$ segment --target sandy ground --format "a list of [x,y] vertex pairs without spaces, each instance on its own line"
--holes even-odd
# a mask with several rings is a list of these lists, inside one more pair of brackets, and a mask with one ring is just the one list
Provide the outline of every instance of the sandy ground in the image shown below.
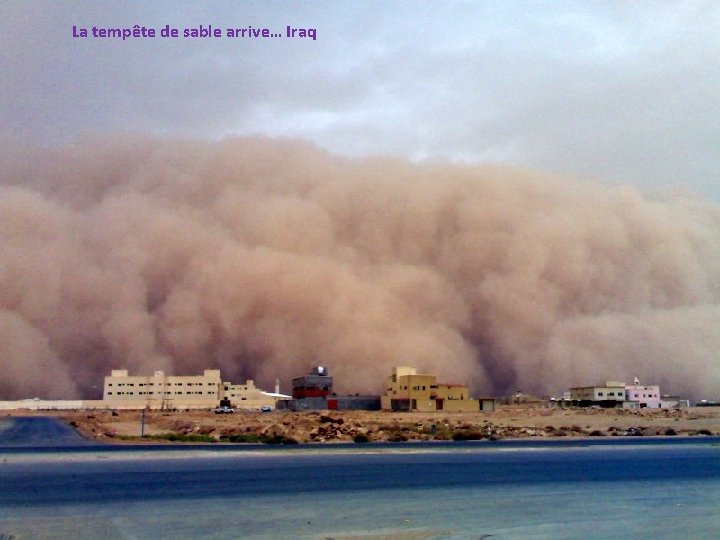
[[381,441],[533,438],[607,436],[673,436],[720,435],[720,408],[692,408],[677,410],[558,409],[542,407],[526,407],[501,406],[493,413],[403,413],[358,411],[283,412],[279,411],[267,413],[248,411],[220,415],[207,411],[146,412],[144,430],[146,438],[140,439],[141,413],[137,411],[4,411],[3,416],[47,415],[58,417],[69,423],[85,436],[99,441],[132,444],[138,442],[167,442],[169,436],[195,442],[297,442],[301,443],[346,442],[357,440]]

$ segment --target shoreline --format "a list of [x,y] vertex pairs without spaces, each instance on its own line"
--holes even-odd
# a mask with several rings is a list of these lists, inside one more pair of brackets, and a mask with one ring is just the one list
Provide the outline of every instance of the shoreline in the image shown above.
[[464,441],[542,440],[619,439],[629,437],[667,437],[720,436],[720,408],[694,408],[662,410],[584,409],[561,409],[542,407],[499,406],[497,411],[481,413],[400,413],[385,411],[337,411],[275,412],[241,411],[234,414],[217,415],[209,411],[146,411],[144,429],[145,437],[141,438],[141,411],[31,411],[23,410],[3,411],[0,418],[43,416],[61,419],[88,440],[117,446],[199,444],[217,445],[222,444],[236,445],[245,443],[334,445],[338,443]]

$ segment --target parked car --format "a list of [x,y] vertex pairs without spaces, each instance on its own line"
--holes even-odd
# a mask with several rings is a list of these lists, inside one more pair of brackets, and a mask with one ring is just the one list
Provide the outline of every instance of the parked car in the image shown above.
[[263,412],[271,412],[273,411],[273,407],[269,405],[264,405],[263,407],[262,405],[260,410]]
[[213,412],[217,414],[230,414],[235,412],[235,410],[231,407],[225,406],[221,406],[214,409]]

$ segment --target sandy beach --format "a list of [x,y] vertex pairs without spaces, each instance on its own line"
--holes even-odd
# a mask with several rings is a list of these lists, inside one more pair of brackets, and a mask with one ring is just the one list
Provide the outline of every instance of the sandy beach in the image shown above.
[[351,411],[273,412],[239,411],[234,414],[215,414],[210,411],[147,411],[144,420],[144,438],[141,438],[141,411],[6,411],[2,416],[53,416],[64,420],[87,438],[108,443],[129,444],[140,442],[239,442],[292,443],[372,442],[427,440],[460,440],[530,438],[645,436],[699,436],[720,434],[720,408],[705,407],[667,410],[571,409],[501,406],[493,413],[397,413],[381,411]]

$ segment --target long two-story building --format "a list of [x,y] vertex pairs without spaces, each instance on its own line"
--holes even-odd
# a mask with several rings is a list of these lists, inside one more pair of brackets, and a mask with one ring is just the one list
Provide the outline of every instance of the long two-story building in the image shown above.
[[220,370],[207,368],[202,375],[183,376],[166,374],[162,371],[155,371],[153,375],[146,376],[129,374],[127,369],[111,370],[111,375],[104,378],[103,401],[108,407],[121,408],[180,409],[198,409],[215,407],[227,399],[234,407],[245,409],[259,409],[264,406],[275,407],[279,394],[266,392],[256,388],[252,380],[248,380],[243,384],[235,384],[222,381]]

